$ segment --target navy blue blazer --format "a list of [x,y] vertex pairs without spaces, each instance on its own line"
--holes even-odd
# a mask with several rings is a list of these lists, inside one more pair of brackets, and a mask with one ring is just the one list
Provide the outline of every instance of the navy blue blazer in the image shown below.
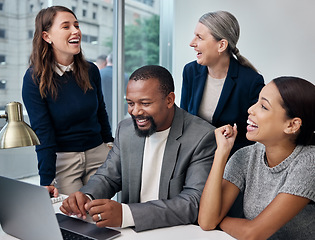
[[[259,94],[264,85],[264,80],[262,76],[250,68],[242,66],[235,58],[231,57],[228,71],[218,103],[213,116],[212,125],[219,127],[228,124],[232,125],[236,123],[238,127],[238,135],[231,153],[231,154],[241,147],[254,143],[246,140],[246,131],[248,114],[247,111],[250,106],[257,102]],[[199,107],[202,99],[205,84],[207,77],[208,71],[207,67],[199,64],[195,61],[193,61],[185,65],[183,72],[183,78],[180,107],[192,114],[198,116]]]

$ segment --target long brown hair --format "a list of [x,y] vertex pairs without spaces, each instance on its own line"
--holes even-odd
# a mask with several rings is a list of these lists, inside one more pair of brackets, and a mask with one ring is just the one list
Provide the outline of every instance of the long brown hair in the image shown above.
[[[43,31],[49,31],[52,25],[57,12],[68,12],[72,14],[76,18],[75,14],[69,9],[65,7],[61,6],[53,6],[41,10],[37,15],[35,21],[35,31],[33,39],[33,47],[32,52],[30,58],[30,65],[33,69],[33,79],[39,86],[40,93],[42,98],[47,97],[48,92],[55,99],[58,93],[58,83],[54,77],[54,70],[56,67],[56,63],[54,55],[52,46],[43,39],[42,36]],[[74,55],[74,65],[73,72],[77,83],[80,88],[85,92],[92,88],[89,78],[88,72],[89,66],[88,62],[85,60],[81,50],[78,54]]]

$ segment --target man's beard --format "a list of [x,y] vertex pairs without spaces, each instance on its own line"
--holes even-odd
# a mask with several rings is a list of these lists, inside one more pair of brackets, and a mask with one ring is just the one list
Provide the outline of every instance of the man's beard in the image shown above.
[[[148,137],[155,133],[157,129],[157,126],[154,120],[151,116],[147,117],[135,117],[133,114],[132,117],[136,133],[139,137]],[[149,129],[145,130],[140,130],[136,122],[137,119],[146,119],[150,121],[151,125]]]

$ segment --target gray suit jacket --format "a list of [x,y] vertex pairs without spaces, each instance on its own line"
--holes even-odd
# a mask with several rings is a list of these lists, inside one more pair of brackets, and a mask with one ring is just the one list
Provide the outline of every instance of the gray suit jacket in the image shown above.
[[95,175],[91,177],[89,181],[80,191],[92,195],[95,199],[112,198],[117,192],[122,191],[122,202],[128,204],[131,210],[135,224],[135,231],[140,231],[163,227],[194,223],[197,221],[199,203],[203,188],[212,165],[214,154],[216,147],[214,132],[214,127],[198,117],[194,116],[175,106],[175,114],[167,141],[162,166],[159,190],[159,200],[140,203],[141,179],[142,164],[145,139],[136,135],[133,123],[131,118],[121,121],[117,129],[114,145],[105,162],[97,171]]

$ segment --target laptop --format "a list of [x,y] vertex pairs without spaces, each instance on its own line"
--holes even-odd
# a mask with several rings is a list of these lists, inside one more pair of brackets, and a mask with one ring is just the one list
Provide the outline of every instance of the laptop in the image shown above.
[[74,239],[80,239],[78,235],[82,237],[89,237],[86,239],[103,240],[112,239],[120,235],[119,231],[109,228],[98,228],[95,224],[91,223],[59,213],[55,214],[49,194],[46,188],[12,179],[0,176],[0,223],[4,232],[18,238],[28,240],[62,240],[67,238],[62,236],[65,234],[78,234]]

